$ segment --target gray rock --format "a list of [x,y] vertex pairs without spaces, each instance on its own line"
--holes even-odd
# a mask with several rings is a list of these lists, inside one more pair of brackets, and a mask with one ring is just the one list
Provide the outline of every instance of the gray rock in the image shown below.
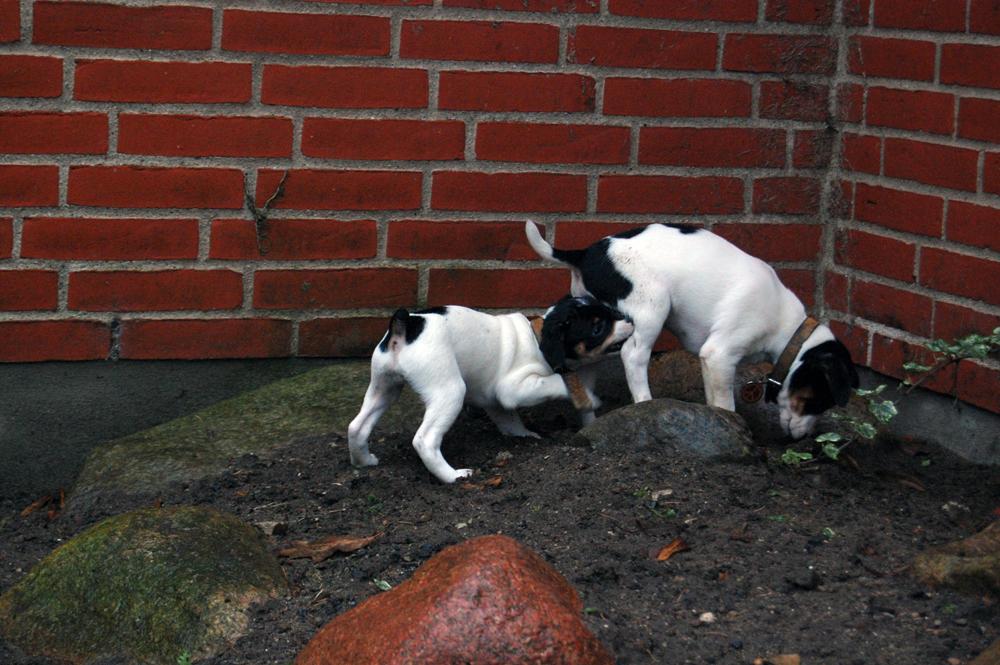
[[648,446],[662,446],[672,453],[685,454],[709,460],[740,460],[750,456],[752,443],[751,434],[742,418],[737,414],[712,407],[669,399],[659,399],[626,406],[606,414],[578,432],[571,445],[588,446],[596,449],[619,448],[630,450]]

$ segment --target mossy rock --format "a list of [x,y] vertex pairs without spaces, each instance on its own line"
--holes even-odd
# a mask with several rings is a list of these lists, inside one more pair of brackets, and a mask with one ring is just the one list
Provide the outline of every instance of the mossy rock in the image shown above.
[[[79,518],[104,515],[147,504],[172,483],[196,480],[220,474],[232,459],[250,453],[261,455],[296,440],[327,436],[333,431],[346,432],[348,424],[360,408],[369,379],[370,365],[368,361],[346,361],[291,377],[229,399],[195,413],[99,446],[89,455],[70,495],[68,513]],[[382,431],[398,426],[404,421],[418,422],[423,407],[409,390],[378,425]]]
[[195,658],[213,656],[245,632],[249,619],[245,609],[254,602],[287,593],[287,582],[279,565],[256,530],[233,517],[205,508],[183,507],[167,509],[148,509],[112,517],[97,524],[60,546],[0,598],[0,634],[27,652],[85,664],[100,657],[123,658],[131,662],[174,665],[183,653]]
[[922,553],[915,560],[912,569],[914,574],[921,582],[933,586],[942,586],[973,594],[989,593],[1000,594],[1000,522],[993,522],[983,530],[963,540],[937,547]]

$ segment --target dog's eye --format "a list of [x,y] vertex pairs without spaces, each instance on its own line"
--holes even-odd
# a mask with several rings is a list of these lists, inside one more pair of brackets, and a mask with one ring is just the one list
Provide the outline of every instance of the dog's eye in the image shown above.
[[594,323],[591,332],[591,336],[596,337],[604,334],[607,324],[607,320],[599,320]]

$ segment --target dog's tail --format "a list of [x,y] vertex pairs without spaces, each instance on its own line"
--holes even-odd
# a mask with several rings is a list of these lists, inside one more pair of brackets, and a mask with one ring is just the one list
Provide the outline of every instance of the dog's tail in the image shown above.
[[390,319],[388,329],[378,347],[381,352],[387,352],[391,349],[396,352],[407,343],[407,333],[410,326],[410,313],[404,308],[399,308],[394,313]]
[[525,231],[529,244],[540,257],[547,260],[552,260],[566,263],[572,266],[578,266],[582,263],[586,250],[564,250],[552,247],[542,236],[538,230],[534,222],[527,220],[525,227]]

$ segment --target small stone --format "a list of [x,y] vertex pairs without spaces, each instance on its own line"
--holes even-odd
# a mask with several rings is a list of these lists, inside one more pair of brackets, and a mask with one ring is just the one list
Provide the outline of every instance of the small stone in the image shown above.
[[786,582],[794,589],[809,591],[815,590],[821,584],[821,577],[814,569],[810,568],[806,570],[798,572],[792,575],[786,576]]
[[742,650],[744,645],[742,639],[735,639],[730,642],[730,647],[734,650]]
[[961,665],[962,661],[958,658],[954,657],[949,657],[947,660],[948,665]]
[[287,524],[279,521],[264,521],[256,523],[256,526],[267,536],[281,536],[287,534]]
[[715,614],[711,612],[705,612],[699,615],[698,619],[701,624],[710,624],[715,623],[717,619]]

